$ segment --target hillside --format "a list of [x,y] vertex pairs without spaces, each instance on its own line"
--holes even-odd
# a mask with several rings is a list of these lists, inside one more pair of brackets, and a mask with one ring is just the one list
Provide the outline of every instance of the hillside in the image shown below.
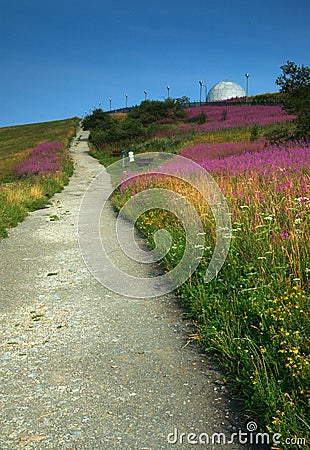
[[[179,217],[169,209],[172,192],[194,206],[199,215],[203,229],[194,233],[204,237],[190,248],[194,251],[187,262],[191,265],[197,255],[198,265],[176,289],[188,318],[196,327],[191,339],[198,341],[203,350],[217,357],[235,391],[245,398],[245,414],[259,425],[258,429],[292,438],[286,449],[303,448],[303,439],[309,439],[308,427],[309,327],[310,298],[309,293],[309,204],[309,182],[310,148],[308,144],[289,140],[295,128],[294,116],[286,114],[281,105],[233,105],[199,106],[185,110],[173,101],[165,102],[145,102],[128,113],[109,114],[96,109],[84,122],[84,127],[90,130],[91,154],[100,160],[112,174],[115,184],[112,202],[117,210],[122,211],[125,203],[139,195],[139,202],[129,203],[142,205],[136,225],[148,240],[151,248],[157,250],[159,241],[153,238],[157,230],[164,228],[170,233],[171,241],[166,253],[158,249],[164,256],[160,259],[165,273],[172,273],[180,264],[188,244],[184,226],[189,219],[190,230],[197,222],[185,213]],[[73,169],[66,149],[78,123],[77,118],[58,122],[0,129],[2,145],[0,155],[0,234],[5,237],[7,228],[15,225],[25,217],[30,210],[45,205],[52,193],[60,191]],[[214,272],[214,276],[204,282],[219,238],[229,240],[229,250]],[[148,195],[154,188],[169,192],[165,207],[146,203],[139,194]],[[219,218],[212,199],[219,191],[223,197],[225,215]],[[225,236],[218,228],[224,216],[229,229]],[[124,168],[118,163],[123,149],[125,153]],[[135,206],[125,212],[135,220]],[[134,151],[135,162],[129,163],[128,151]],[[212,190],[207,189],[210,181],[209,174],[212,178]]]
[[68,182],[68,178],[72,172],[72,165],[67,150],[69,144],[76,131],[79,121],[78,117],[65,120],[9,127],[0,128],[0,238],[7,235],[7,229],[15,225],[26,217],[27,213],[32,210],[43,206],[54,193],[59,191]]
[[[295,443],[285,448],[301,448],[304,441],[296,439],[308,437],[308,400],[307,387],[310,363],[308,338],[310,334],[308,316],[310,309],[309,284],[310,237],[309,228],[309,182],[310,148],[307,143],[295,142],[289,140],[294,131],[295,119],[286,113],[281,105],[232,105],[200,106],[182,111],[176,103],[168,103],[159,116],[161,105],[144,102],[132,113],[107,116],[98,110],[84,122],[91,132],[92,154],[107,166],[116,181],[113,204],[121,213],[128,202],[133,210],[126,208],[126,217],[130,216],[136,221],[135,205],[139,205],[140,216],[135,224],[147,238],[152,249],[157,249],[158,242],[153,238],[157,230],[164,228],[169,232],[171,240],[169,249],[162,260],[166,273],[174,273],[181,265],[188,243],[186,220],[194,226],[193,218],[183,213],[178,218],[170,201],[180,194],[198,211],[203,228],[204,241],[190,247],[199,260],[199,265],[177,289],[188,317],[195,322],[196,332],[192,339],[197,339],[204,350],[217,356],[234,386],[246,400],[246,414],[259,424],[259,429],[295,438]],[[218,238],[225,254],[224,235],[217,228],[221,224],[230,222],[230,252],[212,269],[217,275],[210,278],[209,268]],[[123,168],[116,177],[117,166],[112,163],[118,160],[122,149],[134,152],[135,161],[131,163],[125,158]],[[169,192],[164,208],[151,194],[154,188]],[[212,199],[219,191],[225,198],[222,211],[215,209]],[[188,265],[195,265],[195,258],[187,260]],[[203,248],[202,255],[195,252],[198,247]],[[213,187],[210,193],[206,187],[209,182]],[[210,173],[213,181],[207,181]],[[147,159],[149,166],[142,165]]]

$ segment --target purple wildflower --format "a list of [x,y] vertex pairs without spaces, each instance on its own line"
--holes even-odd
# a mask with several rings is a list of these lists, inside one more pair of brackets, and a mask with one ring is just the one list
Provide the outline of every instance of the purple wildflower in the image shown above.
[[55,142],[45,142],[47,143],[41,144],[33,149],[25,160],[18,164],[15,170],[18,175],[41,174],[45,174],[55,172],[59,170],[63,161],[64,156],[60,154],[60,151],[63,147],[61,143]]
[[281,235],[284,240],[289,239],[290,235],[285,231],[283,230],[281,233]]

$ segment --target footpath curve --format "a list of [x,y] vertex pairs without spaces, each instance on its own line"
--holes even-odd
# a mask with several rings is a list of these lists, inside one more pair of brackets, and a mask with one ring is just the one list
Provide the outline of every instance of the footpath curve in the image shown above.
[[[194,344],[186,345],[189,331],[173,294],[153,299],[135,299],[122,297],[109,291],[94,279],[85,266],[78,246],[77,221],[81,200],[92,179],[102,171],[102,166],[88,155],[87,133],[81,130],[70,148],[76,168],[68,186],[53,197],[48,207],[31,213],[27,219],[9,233],[9,237],[0,242],[1,351],[0,358],[1,377],[0,450],[31,449],[75,449],[108,450],[113,448],[138,450],[187,449],[193,446],[188,440],[189,433],[207,433],[210,437],[215,433],[223,432],[228,440],[239,424],[234,400],[228,397],[222,375],[205,355],[200,354]],[[198,447],[239,449],[245,447],[235,443],[224,445],[197,445]],[[116,221],[112,207],[106,220]]]

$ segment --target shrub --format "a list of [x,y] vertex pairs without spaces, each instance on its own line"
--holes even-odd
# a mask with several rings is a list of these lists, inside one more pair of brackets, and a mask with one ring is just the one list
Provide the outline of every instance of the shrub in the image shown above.
[[134,107],[129,113],[131,118],[135,119],[139,119],[144,126],[146,126],[152,123],[159,121],[163,119],[172,118],[176,118],[185,117],[185,112],[184,108],[181,103],[172,99],[168,99],[163,102],[161,101],[151,101],[147,100],[142,102],[139,106]]
[[303,65],[299,68],[294,62],[288,61],[285,65],[281,66],[282,73],[276,80],[276,84],[280,85],[281,91],[284,95],[284,104],[285,108],[290,114],[294,114],[296,116],[296,129],[294,139],[309,141],[310,137],[310,68]]
[[84,130],[91,130],[97,128],[109,128],[111,125],[112,121],[111,114],[107,113],[100,109],[95,109],[92,114],[86,116],[82,122],[82,126]]
[[257,140],[259,136],[259,128],[257,123],[256,123],[252,126],[251,131],[250,138],[250,142],[253,142]]

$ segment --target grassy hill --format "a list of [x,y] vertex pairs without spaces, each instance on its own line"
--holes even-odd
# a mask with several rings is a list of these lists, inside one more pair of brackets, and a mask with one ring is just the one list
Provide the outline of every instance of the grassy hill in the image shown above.
[[[29,211],[43,206],[52,195],[66,184],[72,171],[72,166],[67,152],[67,148],[76,131],[79,121],[78,117],[65,120],[0,128],[0,238],[7,235],[7,229],[25,218]],[[48,165],[51,158],[60,164]]]
[[[209,283],[204,283],[204,276],[212,256],[216,238],[214,218],[208,204],[203,203],[201,193],[176,179],[163,176],[130,178],[132,174],[129,168],[121,186],[115,190],[113,203],[119,210],[129,198],[154,187],[180,192],[200,212],[205,234],[204,252],[198,267],[189,279],[177,291],[190,320],[194,321],[197,330],[192,339],[197,339],[204,350],[217,357],[234,387],[245,400],[245,415],[257,422],[260,432],[281,433],[281,442],[290,437],[291,442],[285,445],[286,449],[307,448],[303,439],[309,439],[309,382],[310,376],[309,314],[310,310],[309,277],[310,243],[309,239],[310,197],[309,188],[310,146],[296,142],[273,144],[274,137],[289,136],[294,127],[294,121],[279,106],[249,105],[224,105],[196,107],[176,114],[171,103],[162,120],[145,104],[147,111],[136,110],[133,116],[129,114],[108,115],[98,112],[91,134],[93,155],[106,165],[117,160],[121,149],[133,150],[136,156],[145,152],[167,152],[181,155],[197,163],[211,174],[225,196],[230,211],[232,226],[232,238],[229,253],[219,274]],[[8,227],[16,225],[32,209],[44,205],[52,194],[63,187],[72,171],[66,148],[75,131],[79,119],[74,118],[63,121],[4,128],[0,129],[0,236],[5,236]],[[146,211],[136,223],[154,248],[153,234],[160,228],[167,228],[172,238],[172,246],[163,261],[166,271],[170,271],[180,262],[186,243],[186,237],[180,220],[167,211],[157,208]],[[49,164],[49,154],[56,160],[56,165]],[[274,444],[273,449],[281,449],[284,445]],[[193,185],[197,181],[192,173]]]
[[[132,113],[106,119],[99,111],[95,120],[87,119],[91,127],[92,152],[105,166],[118,158],[117,151],[124,149],[134,151],[137,160],[142,152],[167,152],[180,155],[194,161],[211,174],[225,197],[230,212],[232,238],[228,255],[220,272],[211,282],[205,283],[204,278],[214,250],[216,233],[213,214],[203,196],[207,178],[202,178],[185,164],[183,169],[192,181],[189,185],[176,177],[164,175],[173,171],[173,158],[161,166],[162,174],[136,176],[136,163],[127,163],[122,185],[115,189],[113,202],[118,211],[132,197],[156,187],[179,193],[195,206],[203,223],[205,236],[204,251],[197,269],[177,291],[190,318],[197,325],[193,338],[198,340],[204,350],[217,356],[234,387],[245,399],[245,412],[249,419],[257,421],[259,432],[280,433],[283,441],[289,437],[293,440],[284,446],[288,449],[305,448],[304,438],[309,440],[309,383],[310,375],[309,314],[310,310],[309,279],[310,243],[309,239],[310,197],[309,189],[310,145],[287,141],[295,126],[294,117],[287,115],[280,105],[229,105],[204,106],[187,109],[185,114],[174,114],[173,104],[162,120],[158,119],[158,104],[152,112],[150,103]],[[136,223],[154,249],[153,235],[159,229],[164,228],[169,231],[172,241],[170,249],[162,261],[168,273],[178,266],[185,249],[186,237],[182,221],[166,210],[148,207]],[[181,169],[179,163],[174,167],[177,174]],[[105,122],[105,127],[97,127],[101,120]],[[275,443],[272,448],[279,449],[284,447]]]

